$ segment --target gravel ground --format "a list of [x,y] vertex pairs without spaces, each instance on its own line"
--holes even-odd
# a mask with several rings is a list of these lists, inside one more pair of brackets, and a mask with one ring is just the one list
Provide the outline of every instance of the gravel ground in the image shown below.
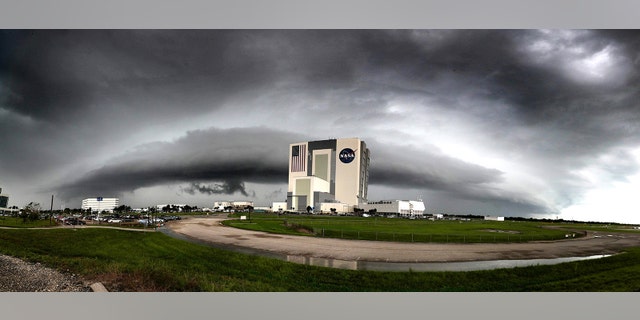
[[65,274],[37,263],[32,263],[8,256],[0,255],[0,292],[89,292],[93,290],[77,275],[73,274]]

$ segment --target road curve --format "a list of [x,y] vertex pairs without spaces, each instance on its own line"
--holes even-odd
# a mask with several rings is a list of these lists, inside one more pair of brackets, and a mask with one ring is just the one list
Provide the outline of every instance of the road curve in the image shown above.
[[283,256],[290,256],[329,259],[344,261],[401,262],[423,263],[531,259],[546,259],[566,257],[583,257],[595,255],[605,255],[618,253],[627,248],[640,246],[640,234],[589,232],[587,237],[557,241],[547,241],[523,243],[473,244],[455,244],[409,243],[322,238],[274,234],[228,227],[221,224],[226,217],[215,216],[213,217],[190,217],[186,219],[171,222],[166,225],[170,233],[215,246],[237,248]]

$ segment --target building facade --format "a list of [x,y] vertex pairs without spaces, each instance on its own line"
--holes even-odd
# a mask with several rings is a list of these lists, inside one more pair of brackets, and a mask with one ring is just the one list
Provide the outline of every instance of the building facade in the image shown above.
[[361,204],[367,202],[370,154],[365,142],[357,138],[344,138],[294,143],[289,146],[289,176],[287,198],[287,210],[298,211],[306,211],[309,206],[318,213],[323,202],[343,203],[349,206],[348,211],[352,211]]
[[361,206],[361,208],[367,212],[375,209],[376,213],[385,214],[396,214],[402,217],[419,217],[421,218],[425,216],[425,206],[422,200],[381,200],[383,201],[370,202]]
[[8,208],[8,204],[9,196],[5,194],[2,194],[2,188],[0,188],[0,208],[4,208],[4,209]]
[[82,204],[81,209],[86,210],[91,209],[92,212],[100,212],[104,211],[113,212],[113,209],[119,206],[119,198],[110,198],[96,197],[94,198],[87,198],[82,200]]

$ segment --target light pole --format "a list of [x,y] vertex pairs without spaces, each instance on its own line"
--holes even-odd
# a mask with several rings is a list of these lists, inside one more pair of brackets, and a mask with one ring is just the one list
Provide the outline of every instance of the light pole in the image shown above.
[[99,224],[101,224],[100,215],[100,209],[101,205],[100,207],[101,202],[103,199],[103,197],[97,197],[97,199],[96,199],[98,203],[98,213],[97,215]]

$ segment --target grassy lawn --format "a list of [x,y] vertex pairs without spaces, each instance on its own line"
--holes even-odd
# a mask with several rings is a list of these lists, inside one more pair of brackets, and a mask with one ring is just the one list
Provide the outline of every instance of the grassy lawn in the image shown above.
[[[355,217],[292,215],[280,216],[272,214],[259,214],[253,213],[250,220],[230,220],[223,222],[227,225],[239,228],[277,233],[351,239],[415,242],[467,243],[494,242],[520,242],[563,239],[569,233],[568,229],[586,230],[578,225],[558,225],[562,228],[548,228],[553,224],[537,222],[521,221],[503,221],[505,222],[477,220],[466,221],[448,220],[429,221],[423,219],[413,220],[394,218],[370,217]],[[576,232],[575,236],[582,235]]]
[[16,217],[0,216],[0,227],[26,228],[41,227],[47,227],[56,225],[56,221],[50,222],[48,219],[44,220],[33,220],[35,221],[28,220],[24,221],[22,218]]
[[0,230],[0,252],[78,274],[93,281],[102,281],[110,291],[258,291],[326,292],[341,291],[369,292],[378,291],[387,292],[490,291],[640,291],[640,248],[632,249],[626,253],[598,260],[590,260],[557,265],[470,272],[384,272],[342,270],[295,264],[268,258],[246,255],[190,243],[172,238],[161,233],[143,233],[119,230],[86,228],[82,229],[66,229],[32,230],[24,229]]

